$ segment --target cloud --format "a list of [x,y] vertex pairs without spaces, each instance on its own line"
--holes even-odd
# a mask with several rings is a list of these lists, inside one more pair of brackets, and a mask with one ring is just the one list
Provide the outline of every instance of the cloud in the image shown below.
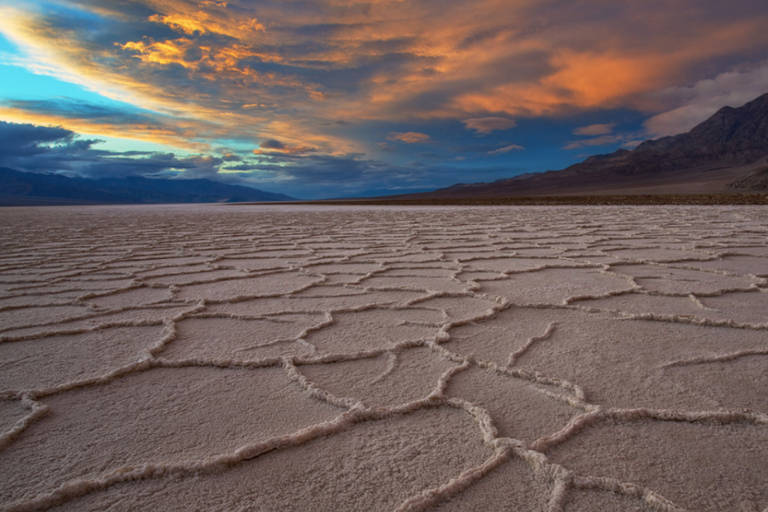
[[286,145],[277,140],[273,139],[268,139],[261,142],[259,147],[263,149],[282,150],[286,149]]
[[[287,2],[239,0],[193,2],[188,0],[70,0],[64,1],[30,0],[0,7],[0,31],[24,53],[14,63],[34,73],[53,76],[134,108],[102,108],[62,101],[33,102],[26,98],[3,98],[0,117],[11,121],[57,125],[77,133],[141,139],[202,152],[231,143],[240,149],[261,142],[255,152],[240,156],[242,166],[254,165],[250,159],[304,168],[311,155],[354,168],[352,154],[408,153],[407,144],[441,143],[438,132],[457,147],[467,144],[456,135],[462,128],[484,136],[512,128],[526,118],[545,116],[557,117],[612,108],[640,109],[650,117],[645,128],[654,136],[685,130],[724,104],[739,104],[767,90],[764,59],[768,58],[768,13],[759,1],[678,0],[672,9],[667,0],[609,3],[604,0],[553,3],[542,0],[519,2],[477,0],[470,9],[456,0],[433,2],[302,0]],[[591,125],[574,134],[596,138],[570,142],[568,148],[608,143],[609,125]],[[444,122],[445,130],[430,130],[431,137],[408,125],[425,127],[429,122]],[[502,154],[504,149],[498,141],[475,154]],[[176,164],[211,170],[215,164],[178,160]],[[257,179],[291,175],[272,166]],[[399,129],[382,142],[370,134],[385,133],[380,126]],[[367,172],[384,168],[365,159]],[[395,174],[417,171],[391,166]],[[151,166],[162,162],[146,156]],[[321,173],[323,160],[313,163]]]
[[468,92],[456,97],[453,104],[457,108],[467,111],[503,112],[511,115],[528,116],[554,115],[572,109],[610,108],[626,105],[634,95],[662,87],[670,80],[675,61],[671,54],[654,53],[635,55],[624,55],[614,50],[606,51],[576,51],[569,49],[553,51],[549,58],[550,71],[534,81],[514,81],[499,85],[488,91]]
[[614,144],[619,144],[623,142],[623,137],[616,135],[605,135],[589,139],[584,139],[576,141],[572,141],[563,147],[563,149],[568,150],[579,149],[591,146],[600,146]]
[[404,142],[410,144],[422,144],[426,143],[430,141],[430,137],[429,135],[417,132],[391,132],[387,138],[388,140]]
[[654,138],[686,132],[707,119],[723,106],[739,107],[760,95],[768,92],[768,61],[764,61],[746,69],[734,69],[718,75],[712,79],[701,80],[688,87],[670,87],[652,95],[650,100],[669,105],[681,105],[649,118],[644,124],[647,134]]
[[387,142],[379,142],[378,144],[377,142],[377,147],[382,151],[393,153],[393,152],[397,152],[397,146],[394,145]]
[[[176,14],[164,15],[156,14],[149,17],[148,21],[166,25],[175,31],[188,35],[203,34],[211,32],[232,35],[229,31],[229,27],[223,24],[217,23],[214,16],[203,10],[197,10],[197,12],[192,14]],[[238,31],[263,31],[265,27],[254,18],[246,18],[237,25]],[[203,2],[206,7],[219,8],[226,7],[226,2]]]
[[612,133],[617,123],[610,123],[608,124],[595,124],[587,126],[574,129],[573,132],[576,135],[591,136],[606,135]]
[[503,131],[515,127],[516,125],[515,121],[511,119],[500,117],[484,117],[482,118],[474,118],[463,120],[462,122],[467,129],[473,130],[481,134],[488,134],[498,130]]
[[626,148],[631,148],[640,144],[645,139],[642,139],[643,134],[641,130],[640,132],[632,132],[613,134],[608,134],[596,136],[591,138],[571,141],[561,149],[567,150],[580,149],[587,147],[616,145]]
[[305,146],[291,146],[287,145],[282,142],[275,139],[268,139],[263,141],[259,144],[260,149],[254,150],[253,153],[259,155],[270,155],[293,154],[303,154],[317,151],[316,148]]
[[0,104],[0,115],[7,120],[19,123],[66,125],[67,129],[85,134],[108,136],[138,140],[162,144],[170,144],[177,147],[195,150],[206,149],[208,144],[194,140],[198,137],[217,132],[215,125],[192,120],[183,117],[157,113],[114,102],[104,103],[94,103],[63,97],[56,97],[43,100],[7,100]]
[[18,158],[31,157],[49,152],[58,146],[72,146],[76,133],[61,127],[51,127],[35,126],[31,124],[17,124],[0,121],[0,165],[6,165]]
[[524,147],[516,144],[511,144],[492,151],[488,151],[488,155],[494,156],[508,153],[512,151],[517,151],[524,150]]
[[215,123],[227,117],[230,125],[265,136],[261,127],[278,112],[290,119],[315,118],[318,126],[332,118],[401,120],[445,117],[468,120],[467,127],[481,134],[510,128],[512,121],[501,114],[526,116],[559,114],[573,108],[632,106],[636,97],[693,78],[713,57],[734,62],[748,60],[768,44],[765,10],[750,0],[734,0],[726,8],[714,1],[682,0],[672,9],[660,0],[605,9],[604,0],[589,0],[552,9],[550,3],[538,0],[511,5],[497,0],[478,0],[469,14],[452,1],[445,3],[368,2],[352,4],[342,9],[334,0],[283,2],[189,2],[185,0],[100,2],[93,0],[73,0],[54,10],[34,9],[41,0],[30,0],[26,7],[4,8],[2,32],[27,50],[29,66],[81,84],[105,95]]
[[181,170],[186,177],[210,177],[216,174],[224,159],[203,155],[178,158],[173,153],[155,153],[139,152],[122,153],[99,150],[94,147],[101,141],[88,139],[80,139],[78,134],[60,127],[46,127],[0,121],[0,166],[8,167],[22,171],[44,173],[61,173],[65,175],[95,178],[156,175],[166,173],[174,176]]
[[231,153],[226,153],[221,157],[223,161],[228,162],[240,162],[244,159],[239,155]]
[[642,140],[638,141],[637,138],[643,135],[640,133],[623,133],[613,134],[617,123],[606,123],[604,124],[594,124],[573,129],[572,131],[573,135],[590,136],[591,138],[570,141],[561,149],[568,150],[581,149],[587,147],[615,145],[619,145],[623,147],[633,147],[639,144]]

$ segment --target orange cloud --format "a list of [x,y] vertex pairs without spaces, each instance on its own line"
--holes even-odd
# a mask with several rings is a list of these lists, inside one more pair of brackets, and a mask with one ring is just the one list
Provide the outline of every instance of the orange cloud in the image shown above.
[[470,93],[458,97],[455,104],[458,108],[468,111],[504,112],[517,115],[548,115],[566,107],[592,108],[617,106],[621,100],[638,93],[661,87],[673,72],[673,58],[661,55],[648,55],[626,56],[613,53],[599,54],[592,52],[577,52],[570,50],[561,50],[550,59],[550,64],[554,71],[536,81],[501,85],[488,93]]
[[191,17],[176,15],[153,15],[149,17],[149,21],[164,24],[177,31],[183,32],[185,34],[192,35],[196,32],[203,34],[208,31],[205,25],[208,17],[205,13],[199,11],[199,17],[195,18]]
[[609,123],[607,124],[594,124],[587,126],[577,128],[572,131],[576,135],[591,136],[606,135],[612,133],[617,123]]
[[[114,40],[99,46],[103,36],[90,38],[83,26],[63,27],[32,8],[0,8],[4,22],[0,30],[27,51],[27,68],[85,86],[99,94],[184,120],[197,138],[228,136],[260,140],[276,136],[290,147],[328,151],[366,151],[366,143],[355,140],[355,134],[325,133],[334,120],[403,120],[445,118],[461,120],[468,129],[485,134],[515,126],[511,117],[554,115],[579,109],[637,106],[649,92],[700,79],[703,67],[714,58],[736,62],[747,61],[768,46],[767,17],[748,14],[758,9],[738,0],[741,10],[693,0],[680,0],[674,8],[660,13],[654,4],[615,4],[615,9],[606,10],[604,0],[560,4],[556,10],[545,0],[478,0],[469,8],[448,4],[383,0],[362,3],[317,0],[311,9],[298,9],[294,2],[136,0],[154,13],[140,18],[123,1],[84,7],[105,17],[115,29]],[[390,139],[413,144],[431,141],[425,133],[403,132],[390,135]],[[175,34],[166,40],[158,36],[158,24],[169,27]],[[142,22],[148,26],[143,38],[134,34]]]
[[388,135],[388,140],[405,142],[409,144],[420,143],[422,144],[430,141],[430,136],[426,134],[415,132],[393,132]]
[[467,119],[462,121],[466,128],[470,129],[482,134],[488,134],[498,130],[506,130],[516,126],[516,124],[514,120],[508,118],[498,117],[484,117],[482,118],[475,118]]
[[[250,76],[263,85],[278,85],[306,89],[311,86],[292,77],[282,76],[272,73],[259,73],[250,67],[242,64],[242,60],[257,57],[264,62],[276,62],[281,58],[257,53],[242,45],[236,44],[221,47],[205,46],[198,45],[196,41],[188,38],[180,38],[173,40],[128,42],[122,45],[118,45],[122,50],[126,50],[143,63],[164,66],[176,64],[193,71],[210,70],[199,75],[210,80],[220,80],[227,77],[221,74],[241,76]],[[309,94],[316,93],[310,90]]]
[[135,57],[141,60],[142,62],[162,65],[177,64],[187,67],[197,67],[195,62],[189,62],[184,56],[194,43],[191,39],[182,38],[176,40],[157,42],[153,41],[148,43],[143,41],[135,42],[128,42],[119,47],[136,53]]
[[568,91],[574,105],[585,108],[603,105],[612,106],[616,100],[640,92],[652,90],[664,84],[665,79],[669,78],[673,62],[666,56],[657,54],[641,55],[598,54],[594,52],[577,52],[565,50],[552,57],[551,63],[558,71],[542,80],[541,86],[552,91],[559,90]]
[[[170,14],[156,14],[149,17],[149,21],[165,25],[176,31],[188,35],[212,33],[226,35],[232,37],[241,38],[249,32],[262,31],[266,28],[255,18],[246,17],[234,20],[227,12],[227,2],[203,2],[201,6],[196,6],[183,3],[166,3],[156,6],[162,10],[166,10]],[[199,7],[206,7],[208,11],[199,9]]]

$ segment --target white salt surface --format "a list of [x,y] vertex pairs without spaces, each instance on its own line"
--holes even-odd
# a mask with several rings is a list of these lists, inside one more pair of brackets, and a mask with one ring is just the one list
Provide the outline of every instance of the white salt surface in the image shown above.
[[261,510],[343,510],[700,511],[768,512],[768,210],[761,207],[556,207],[434,208],[189,205],[181,206],[0,209],[0,511]]

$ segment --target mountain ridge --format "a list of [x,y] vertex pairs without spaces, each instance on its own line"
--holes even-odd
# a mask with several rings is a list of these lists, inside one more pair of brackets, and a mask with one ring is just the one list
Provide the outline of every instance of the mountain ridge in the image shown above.
[[765,168],[768,164],[768,92],[738,108],[723,107],[709,118],[686,133],[645,141],[632,150],[621,149],[609,154],[591,156],[583,161],[561,170],[527,174],[485,183],[457,184],[427,193],[395,196],[390,198],[411,198],[416,199],[478,197],[507,197],[587,194],[730,193],[768,190]]
[[0,166],[0,206],[101,204],[151,204],[174,203],[249,202],[262,202],[295,201],[290,196],[237,185],[230,185],[206,179],[156,179],[140,177],[90,179],[86,178],[72,178],[59,175],[23,172]]

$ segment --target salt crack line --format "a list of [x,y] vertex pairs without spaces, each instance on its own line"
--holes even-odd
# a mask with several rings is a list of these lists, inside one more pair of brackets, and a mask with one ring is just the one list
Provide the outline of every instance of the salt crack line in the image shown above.
[[[300,293],[320,284],[326,282],[327,278],[321,278],[318,280],[307,284],[291,291],[282,293],[279,292],[267,294],[239,295],[218,300],[212,299],[205,300],[207,304],[215,305],[226,304],[235,304],[241,302],[250,301],[255,299],[274,298],[288,297],[294,294]],[[182,289],[172,284],[170,287],[172,291],[177,292]],[[237,278],[236,280],[241,280],[244,278]]]
[[200,300],[192,309],[181,313],[169,319],[165,319],[164,325],[165,323],[166,334],[153,346],[147,351],[152,359],[159,353],[163,351],[168,344],[177,339],[177,333],[176,324],[180,321],[203,311],[206,309],[206,303],[204,300]]
[[565,512],[565,507],[568,495],[573,483],[573,475],[571,471],[559,465],[555,465],[551,471],[551,476],[554,483],[547,506],[547,512]]
[[42,398],[79,388],[109,383],[119,378],[136,372],[143,371],[159,366],[158,361],[149,356],[127,365],[123,366],[105,374],[91,378],[77,381],[73,381],[50,387],[37,389],[13,390],[8,390],[3,392],[3,396],[21,398],[26,395],[33,399]]
[[[53,308],[64,306],[76,306],[79,304],[75,304],[75,300],[70,300],[57,303],[43,304],[38,305],[30,304],[10,305],[0,306],[0,312],[15,311],[32,308],[36,309]],[[34,297],[37,295],[33,295],[19,294],[21,295],[3,296],[2,299],[10,299],[19,298]],[[1,332],[8,329],[1,329],[0,332]]]
[[[614,313],[620,318],[628,320],[639,320],[685,324],[695,325],[708,327],[731,328],[749,330],[768,330],[768,323],[760,324],[742,323],[729,319],[715,320],[713,319],[682,315],[668,315],[653,313],[633,313],[617,310],[612,310],[594,309],[594,311],[602,311]],[[585,311],[590,312],[594,308],[584,308]]]
[[749,349],[738,351],[716,356],[706,356],[684,360],[677,360],[666,363],[661,366],[663,368],[689,366],[733,361],[742,357],[768,355],[768,348],[763,349]]
[[[663,268],[694,271],[707,273],[729,277],[736,277],[749,278],[761,282],[765,282],[765,279],[753,274],[747,273],[740,273],[726,270],[683,264],[683,262],[671,262],[667,263],[657,262],[645,262],[642,264]],[[699,261],[704,262],[722,261],[722,258],[714,258],[714,259]]]
[[654,510],[661,512],[687,512],[687,509],[682,508],[652,490],[636,484],[623,482],[613,478],[589,476],[582,476],[574,475],[571,484],[573,489],[584,490],[597,490],[611,492],[632,498],[638,498]]
[[[330,312],[326,312],[322,321],[303,330],[295,338],[283,338],[269,341],[264,343],[254,344],[234,350],[238,353],[245,352],[261,348],[273,346],[281,343],[302,342],[317,351],[317,347],[306,340],[307,336],[313,332],[319,331],[334,324],[335,322],[333,316]],[[263,319],[275,321],[274,319]]]
[[510,353],[506,366],[507,368],[511,368],[522,355],[523,355],[537,342],[549,340],[555,331],[557,326],[557,322],[550,322],[542,335],[530,337],[522,347],[516,351]]
[[346,353],[327,353],[320,355],[313,356],[307,355],[295,355],[291,356],[292,361],[299,366],[337,362],[354,361],[364,359],[376,358],[391,351],[401,351],[413,348],[423,347],[428,345],[430,340],[425,340],[409,340],[401,342],[385,347]]
[[[13,336],[0,336],[0,342],[26,341],[32,339],[44,338],[61,334],[75,334],[93,331],[98,331],[114,327],[139,326],[160,325],[163,323],[162,319],[151,320],[145,319],[143,320],[128,320],[124,321],[100,323],[90,327],[67,330],[39,331],[35,333]],[[105,314],[101,313],[67,318],[62,320],[9,328],[5,332],[15,330],[41,328],[56,325],[66,324],[81,321],[97,319]],[[112,311],[106,314],[114,314]],[[124,311],[116,311],[119,313]]]
[[10,430],[0,434],[0,451],[8,446],[34,423],[47,415],[50,411],[50,407],[36,400],[29,394],[24,394],[21,398],[21,405],[31,412],[19,420],[18,420]]
[[445,392],[452,377],[468,369],[473,365],[466,359],[462,364],[446,371],[439,379],[436,387],[426,400],[433,403],[441,402],[451,407],[463,410],[472,416],[483,436],[484,443],[493,448],[495,453],[481,465],[466,470],[457,477],[438,487],[426,490],[406,500],[394,512],[419,512],[424,511],[466,490],[509,459],[514,453],[524,451],[522,442],[511,438],[499,438],[497,429],[493,423],[491,416],[487,410],[463,399],[446,397]]
[[759,413],[732,411],[705,411],[689,412],[674,410],[639,408],[635,409],[610,409],[593,411],[575,417],[561,430],[554,434],[540,438],[531,443],[531,449],[542,453],[572,438],[585,429],[607,420],[630,422],[645,420],[667,421],[723,425],[735,423],[743,423],[768,426],[768,415]]
[[586,394],[581,387],[568,381],[556,378],[552,378],[533,370],[507,368],[491,361],[477,359],[474,354],[462,355],[450,351],[436,342],[432,341],[426,344],[447,360],[458,363],[468,363],[512,378],[516,378],[539,384],[560,388],[568,392],[567,396],[550,393],[545,390],[535,389],[544,394],[578,409],[592,412],[599,409],[599,406],[587,402]]
[[398,352],[389,349],[386,353],[388,357],[387,366],[383,372],[377,376],[376,376],[369,382],[372,384],[376,384],[381,382],[394,372],[397,369],[399,360]]
[[[0,336],[0,343],[24,341],[43,339],[51,337],[81,334],[89,332],[96,332],[116,328],[167,325],[168,316],[156,319],[142,319],[100,323],[90,326],[67,330],[40,331],[22,335],[12,336]],[[58,324],[97,319],[102,316],[131,311],[147,309],[161,309],[161,308],[137,306],[123,308],[89,316],[63,320]],[[177,321],[189,315],[194,314],[200,311],[200,301],[193,308],[171,318],[170,320]],[[188,302],[180,304],[164,304],[162,309],[169,309],[191,304]],[[23,327],[25,329],[43,327],[56,324],[54,322]]]
[[[563,306],[571,306],[573,302],[588,300],[596,300],[605,299],[638,293],[644,293],[645,291],[640,286],[633,285],[633,288],[622,290],[614,290],[599,294],[588,294],[568,296],[558,305]],[[536,306],[540,304],[526,304],[521,307],[527,307]]]
[[690,292],[689,297],[694,304],[695,304],[697,308],[707,311],[717,311],[716,309],[710,308],[703,304],[696,294]]
[[161,357],[152,360],[152,368],[187,368],[191,367],[210,368],[224,369],[233,368],[241,368],[254,369],[279,366],[282,364],[282,358],[277,356],[252,360],[217,359],[213,358],[190,358],[175,360],[169,360]]
[[272,438],[262,442],[244,446],[228,454],[205,458],[201,460],[164,464],[147,464],[121,467],[91,479],[78,479],[64,483],[55,490],[47,493],[40,494],[30,499],[19,500],[9,504],[1,509],[6,512],[30,512],[54,507],[78,497],[109,488],[117,484],[175,475],[187,475],[216,472],[244,461],[253,459],[270,452],[287,447],[298,446],[318,438],[338,433],[348,429],[373,415],[362,409],[356,408],[341,414],[332,420],[304,428],[292,434]]
[[473,485],[510,458],[512,451],[511,447],[502,447],[481,465],[467,470],[462,473],[457,477],[438,487],[426,490],[419,494],[408,499],[397,508],[394,512],[422,512],[450,499],[454,496],[459,494]]
[[350,409],[365,407],[361,402],[350,398],[337,397],[325,390],[317,386],[304,376],[290,359],[284,357],[281,361],[284,370],[290,379],[298,384],[312,397],[334,406],[346,409]]
[[[131,284],[126,287],[100,292],[91,292],[81,295],[76,298],[76,303],[84,303],[91,299],[110,296],[141,288],[166,288],[166,286],[162,286],[149,285],[138,280],[134,280]],[[75,287],[72,291],[78,291]]]
[[82,380],[69,382],[41,389],[11,390],[4,392],[5,396],[22,398],[27,395],[31,399],[48,396],[84,387],[108,383],[127,375],[161,366],[162,362],[154,356],[163,350],[167,344],[175,340],[177,336],[176,327],[176,322],[195,312],[205,308],[205,304],[201,301],[190,311],[181,313],[170,319],[166,318],[163,323],[166,331],[165,335],[146,351],[144,355],[139,354],[137,360],[132,363],[125,365],[105,374]]

